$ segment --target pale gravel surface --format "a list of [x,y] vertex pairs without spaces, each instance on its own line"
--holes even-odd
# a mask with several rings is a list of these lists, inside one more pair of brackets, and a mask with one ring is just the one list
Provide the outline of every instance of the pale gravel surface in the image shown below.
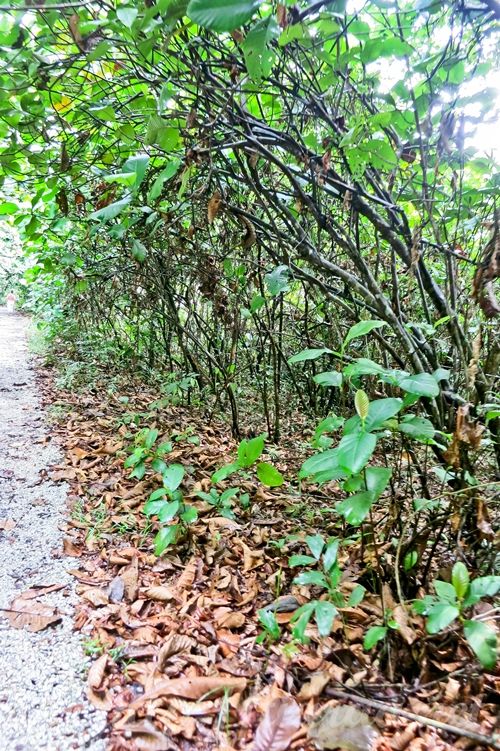
[[0,307],[0,520],[13,519],[17,525],[10,531],[0,531],[0,608],[7,608],[14,597],[35,584],[65,583],[65,589],[41,598],[40,602],[57,606],[64,614],[62,622],[37,633],[12,628],[0,611],[0,751],[65,751],[86,749],[104,751],[105,714],[90,707],[85,695],[85,677],[89,666],[82,647],[84,636],[72,630],[72,610],[76,598],[73,579],[66,571],[76,560],[61,556],[66,496],[66,486],[40,479],[40,471],[58,462],[61,457],[57,446],[42,440],[51,433],[46,414],[41,409],[26,344],[27,320],[17,314],[10,315]]

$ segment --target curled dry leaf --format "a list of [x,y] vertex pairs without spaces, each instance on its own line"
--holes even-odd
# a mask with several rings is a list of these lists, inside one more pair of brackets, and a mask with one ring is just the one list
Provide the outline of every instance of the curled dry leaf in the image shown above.
[[125,599],[131,602],[136,599],[138,591],[138,575],[139,577],[138,560],[135,556],[130,564],[130,565],[121,571],[120,576],[123,582]]
[[68,538],[63,538],[63,552],[65,556],[72,557],[80,557],[82,554],[82,550],[73,543],[73,541]]
[[302,685],[298,697],[301,700],[307,701],[312,698],[316,698],[321,695],[325,687],[329,682],[331,678],[330,674],[324,671],[312,675],[310,681]]
[[153,586],[144,591],[144,596],[149,599],[165,602],[170,601],[176,600],[177,598],[176,594],[169,587],[165,586],[157,585],[159,586]]
[[130,723],[123,726],[124,731],[133,739],[134,747],[139,751],[169,751],[173,746],[166,736],[157,729],[153,723],[148,720],[142,722],[138,723]]
[[196,700],[210,692],[238,691],[242,691],[246,688],[247,682],[245,678],[237,678],[230,676],[202,676],[198,677],[173,679],[163,681],[157,684],[152,690],[147,692],[129,706],[134,709],[142,705],[149,700],[163,696],[176,696],[188,699]]
[[97,689],[101,688],[104,678],[106,670],[108,660],[108,656],[104,654],[95,661],[92,665],[89,670],[88,677],[88,685],[93,689]]
[[378,734],[370,722],[368,715],[350,706],[341,705],[336,707],[328,707],[311,725],[309,729],[309,736],[318,749],[344,749],[348,751],[371,751]]
[[29,600],[25,599],[21,596],[13,600],[9,609],[3,610],[5,616],[13,628],[19,629],[26,628],[28,631],[37,632],[42,630],[61,621],[61,615],[57,608]]
[[20,596],[23,600],[33,599],[39,596],[42,596],[65,588],[68,585],[61,583],[50,585],[35,585],[29,589],[23,592]]
[[191,588],[195,581],[198,565],[198,558],[193,556],[187,564],[184,570],[177,581],[176,588],[179,592]]
[[222,199],[221,195],[219,191],[215,191],[214,193],[208,202],[207,210],[207,214],[208,224],[212,224],[220,209],[221,205]]
[[120,602],[123,598],[125,591],[125,584],[123,578],[120,576],[116,576],[110,583],[107,589],[107,594],[109,601],[115,603]]
[[219,704],[212,701],[192,702],[177,698],[172,698],[169,702],[170,706],[175,709],[184,716],[202,716],[219,712]]
[[194,640],[187,636],[174,633],[170,635],[162,645],[158,654],[158,668],[160,671],[164,669],[166,663],[169,657],[182,652],[189,652],[195,644]]
[[289,696],[285,698],[278,698],[273,700],[262,718],[255,735],[252,751],[285,751],[289,746],[292,738],[300,727],[301,723],[301,712],[299,706],[295,700]]

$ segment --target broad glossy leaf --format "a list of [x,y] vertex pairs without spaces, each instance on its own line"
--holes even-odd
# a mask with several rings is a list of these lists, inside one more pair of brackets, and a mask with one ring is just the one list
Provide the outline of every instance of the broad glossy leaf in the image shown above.
[[464,601],[464,605],[467,607],[477,603],[481,599],[487,597],[494,597],[500,590],[500,576],[490,575],[491,576],[478,577],[471,582],[469,589]]
[[159,512],[158,515],[159,520],[164,523],[171,521],[175,517],[179,510],[180,506],[180,501],[170,501],[172,502],[165,503]]
[[347,470],[352,474],[357,474],[364,468],[373,453],[377,441],[376,436],[370,433],[358,433],[344,436],[337,447],[337,457],[338,463],[342,468]]
[[369,650],[373,648],[377,642],[385,638],[387,633],[387,627],[383,626],[373,626],[369,628],[364,637],[363,643],[363,647],[365,650]]
[[427,633],[434,634],[440,632],[446,628],[458,617],[459,613],[458,607],[444,602],[439,602],[429,607],[426,625]]
[[318,632],[321,637],[329,636],[334,620],[338,613],[337,609],[331,602],[327,601],[319,600],[316,605],[315,612],[315,620],[318,628]]
[[245,58],[245,63],[250,76],[255,82],[259,83],[263,76],[268,76],[270,72],[275,54],[271,47],[269,49],[269,43],[279,35],[279,28],[273,15],[270,15],[265,18],[258,21],[249,31],[242,45]]
[[181,529],[180,525],[176,524],[161,529],[155,537],[154,546],[154,551],[155,555],[160,556],[170,545],[175,543],[180,535]]
[[168,489],[171,492],[175,491],[181,483],[184,476],[184,467],[179,464],[173,464],[168,467],[166,471],[163,475],[163,481],[164,487]]
[[363,320],[351,327],[348,332],[342,345],[344,349],[350,341],[354,339],[367,334],[374,329],[387,325],[384,321],[376,320]]
[[421,373],[413,375],[406,376],[397,382],[400,388],[408,392],[419,396],[430,397],[438,396],[440,391],[439,386],[435,378],[430,373]]
[[469,585],[470,577],[466,566],[461,561],[457,561],[454,565],[452,571],[452,584],[455,590],[458,599],[463,599],[467,592]]
[[321,572],[317,571],[305,571],[300,574],[293,580],[295,584],[304,585],[314,585],[323,587],[327,586],[325,577]]
[[238,466],[242,468],[247,468],[254,464],[261,455],[264,449],[265,433],[248,440],[246,438],[240,442],[238,449]]
[[420,417],[413,415],[406,415],[398,427],[401,432],[416,440],[426,442],[433,439],[435,432],[435,430],[430,420],[426,418]]
[[318,534],[314,535],[310,535],[306,536],[305,541],[315,559],[318,561],[325,545],[325,542],[322,536]]
[[364,474],[367,490],[373,493],[374,497],[374,500],[377,500],[386,488],[389,483],[392,474],[392,470],[390,468],[380,467],[367,467]]
[[478,621],[468,620],[463,623],[465,637],[481,664],[486,669],[493,669],[496,664],[498,656],[498,645],[497,636],[494,630],[485,623]]
[[326,354],[331,354],[332,350],[325,348],[313,348],[311,349],[306,349],[294,355],[288,359],[289,364],[299,363],[301,362],[318,359],[320,357]]
[[260,462],[257,467],[257,474],[258,478],[262,484],[268,487],[277,487],[282,485],[284,481],[283,475],[272,465],[265,462]]
[[347,522],[354,526],[359,526],[366,516],[375,500],[374,494],[368,491],[365,491],[360,493],[350,496],[343,501],[337,504],[336,510],[343,515]]
[[190,19],[200,25],[213,31],[220,32],[228,32],[238,28],[250,20],[253,15],[258,8],[261,0],[190,0],[186,12]]
[[107,222],[115,218],[126,208],[130,205],[131,198],[125,198],[109,204],[101,209],[95,211],[90,214],[90,219],[97,221]]
[[335,371],[325,371],[314,376],[313,381],[321,386],[326,387],[340,387],[342,384],[343,377],[341,372]]

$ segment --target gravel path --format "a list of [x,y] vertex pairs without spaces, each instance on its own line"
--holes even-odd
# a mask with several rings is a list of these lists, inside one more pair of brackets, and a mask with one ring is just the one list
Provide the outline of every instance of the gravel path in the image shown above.
[[103,750],[106,744],[102,738],[105,725],[105,716],[91,707],[85,697],[85,680],[88,664],[82,649],[82,636],[72,631],[72,607],[75,600],[74,581],[65,571],[74,564],[74,560],[61,557],[66,487],[41,480],[39,472],[60,460],[60,453],[54,445],[41,443],[48,430],[38,398],[26,345],[26,320],[18,314],[8,314],[0,307],[0,608],[8,608],[13,598],[34,585],[65,584],[64,589],[36,599],[41,603],[56,606],[63,614],[62,622],[35,633],[12,627],[0,611],[0,750],[5,751],[66,751],[77,749]]

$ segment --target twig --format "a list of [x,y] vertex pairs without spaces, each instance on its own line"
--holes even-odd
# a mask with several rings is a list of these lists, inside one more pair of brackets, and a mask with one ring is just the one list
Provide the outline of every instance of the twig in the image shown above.
[[427,725],[431,726],[443,731],[459,736],[468,738],[481,745],[488,746],[500,751],[500,735],[487,736],[442,722],[396,707],[374,700],[348,693],[332,688],[327,688],[325,692],[326,694],[335,698],[347,701],[352,701],[356,703],[370,708],[375,709]]

